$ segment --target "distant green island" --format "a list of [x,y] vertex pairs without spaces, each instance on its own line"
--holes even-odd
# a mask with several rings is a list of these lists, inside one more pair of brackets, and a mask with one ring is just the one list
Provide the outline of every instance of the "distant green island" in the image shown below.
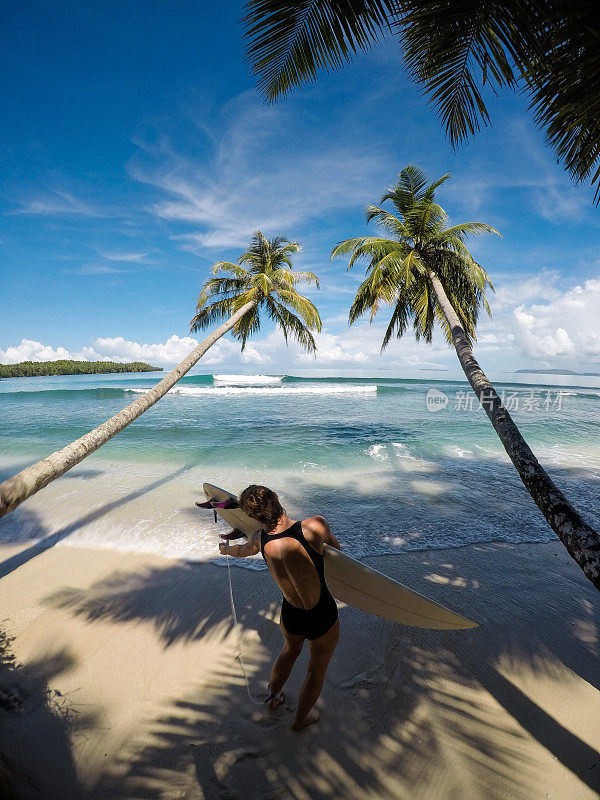
[[589,376],[600,377],[600,373],[596,372],[578,372],[566,369],[558,369],[521,369],[515,370],[515,373],[542,374],[568,375],[579,376]]
[[0,365],[0,378],[19,377],[29,377],[59,375],[99,374],[116,373],[162,371],[162,367],[151,366],[143,362],[123,363],[63,360],[39,362],[26,361],[10,365]]

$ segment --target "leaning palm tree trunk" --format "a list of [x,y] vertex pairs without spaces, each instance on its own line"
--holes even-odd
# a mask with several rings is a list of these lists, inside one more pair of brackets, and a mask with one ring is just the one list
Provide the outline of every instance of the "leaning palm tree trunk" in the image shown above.
[[39,462],[26,468],[19,473],[0,484],[0,517],[12,511],[26,499],[76,465],[111,439],[162,398],[197,362],[214,343],[234,327],[246,313],[256,306],[256,302],[252,301],[245,304],[224,323],[206,338],[175,368],[150,390],[108,420],[78,439]]
[[448,297],[438,276],[432,271],[429,276],[440,306],[447,320],[460,363],[470,384],[485,410],[505,449],[518,472],[523,483],[550,526],[558,536],[568,551],[594,585],[600,589],[600,534],[585,522],[541,466],[498,396],[493,386],[481,368],[474,356],[471,344]]

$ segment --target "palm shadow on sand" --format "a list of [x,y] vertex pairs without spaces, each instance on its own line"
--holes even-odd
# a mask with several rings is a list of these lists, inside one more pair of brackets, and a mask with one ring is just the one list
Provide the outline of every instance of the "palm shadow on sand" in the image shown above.
[[73,658],[62,650],[24,665],[17,664],[11,651],[12,640],[0,629],[0,690],[8,691],[13,702],[11,710],[0,710],[0,754],[7,759],[8,774],[0,775],[0,789],[6,794],[7,800],[37,800],[42,797],[55,797],[84,798],[85,793],[78,780],[73,759],[73,742],[98,722],[92,714],[75,711],[72,699],[61,695],[51,688],[55,678],[73,666]]
[[[475,588],[476,576],[485,575],[485,562],[497,545],[476,550],[466,564],[467,550],[457,551],[454,565],[428,554],[415,554],[403,564],[392,558],[385,560],[386,571],[425,592],[435,599],[442,590],[424,577],[415,585],[414,574],[437,575],[454,582],[444,601],[460,612],[469,609],[483,626],[470,632],[439,632],[402,627],[349,608],[341,610],[342,639],[327,676],[322,720],[317,727],[297,735],[290,732],[291,710],[272,716],[249,700],[239,665],[232,656],[214,664],[202,680],[202,703],[194,692],[175,699],[109,770],[93,792],[94,798],[142,800],[162,785],[188,791],[192,769],[203,798],[296,798],[417,797],[460,797],[465,779],[482,800],[530,800],[541,776],[539,763],[532,763],[524,752],[525,742],[535,739],[589,788],[600,789],[600,754],[555,719],[502,674],[500,664],[507,658],[545,674],[571,654],[583,673],[592,676],[597,656],[578,640],[573,623],[595,590],[575,571],[565,587],[556,591],[552,602],[563,611],[551,642],[530,628],[519,627],[519,614],[514,613],[522,598],[502,598],[493,583]],[[181,592],[193,591],[194,567],[183,564],[178,575],[174,567],[161,576],[148,572],[143,583],[119,594],[113,583],[107,594],[100,585],[88,596],[55,598],[55,602],[91,619],[153,620],[167,647],[179,640],[207,636],[227,623],[228,591],[224,570],[208,564],[196,572],[196,593],[211,597],[212,611],[177,613],[174,594],[158,599],[166,580],[179,582]],[[233,592],[242,610],[244,630],[257,632],[265,658],[246,661],[253,699],[259,700],[280,642],[268,601],[270,580],[263,572],[255,575],[256,588],[248,593],[240,569],[233,570]],[[289,699],[295,700],[306,663],[305,656],[290,680]],[[521,612],[535,615],[554,614],[541,600]],[[93,607],[95,590],[104,598],[95,615]],[[482,694],[472,695],[472,687],[482,687],[492,699],[491,704]],[[344,630],[353,628],[353,642],[343,637]],[[448,761],[449,747],[460,768]],[[499,713],[497,705],[508,711],[509,718]]]
[[[533,738],[591,789],[600,790],[600,754],[529,697],[502,672],[506,662],[550,680],[566,666],[598,689],[597,654],[593,639],[581,633],[599,630],[597,591],[568,560],[567,571],[547,567],[548,560],[566,558],[556,542],[539,546],[547,551],[546,569],[536,574],[531,585],[517,580],[509,593],[505,573],[492,574],[487,565],[491,556],[504,555],[507,572],[525,570],[518,547],[499,543],[445,551],[419,551],[381,558],[377,568],[422,593],[482,622],[475,631],[447,632],[406,628],[347,607],[341,611],[342,639],[329,671],[324,697],[324,715],[318,726],[297,736],[289,732],[290,714],[268,721],[263,710],[249,700],[241,671],[232,654],[203,677],[202,703],[194,692],[175,699],[103,777],[92,796],[117,800],[150,798],[157,785],[187,788],[192,770],[203,797],[290,798],[422,797],[450,798],[460,796],[465,778],[481,800],[530,800],[542,777],[540,763],[531,761],[523,749]],[[85,591],[64,592],[47,600],[87,620],[142,621],[153,624],[167,647],[231,630],[227,571],[216,565],[181,562],[135,574],[118,573]],[[232,569],[233,591],[245,636],[257,637],[263,657],[246,664],[255,700],[266,686],[270,664],[280,648],[275,589],[265,571],[256,571],[248,583],[246,570]],[[305,655],[290,681],[290,698],[295,699],[306,664]],[[463,773],[447,759],[450,747]],[[344,638],[343,630],[353,630],[353,641]],[[540,619],[539,629],[531,625],[530,619]],[[473,696],[472,687],[485,689]]]

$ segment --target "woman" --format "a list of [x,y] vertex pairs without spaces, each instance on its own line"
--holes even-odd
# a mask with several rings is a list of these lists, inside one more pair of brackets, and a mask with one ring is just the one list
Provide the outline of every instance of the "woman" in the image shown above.
[[282,690],[301,651],[305,640],[309,640],[310,656],[307,675],[301,690],[292,730],[299,730],[318,720],[320,715],[314,706],[322,689],[327,668],[339,638],[339,623],[336,603],[325,583],[323,559],[323,543],[342,549],[324,517],[316,516],[300,521],[290,519],[281,505],[277,494],[267,487],[252,484],[241,493],[239,503],[246,514],[262,523],[263,527],[244,545],[219,544],[220,553],[237,557],[247,557],[261,552],[274,579],[283,594],[280,626],[285,644],[271,669],[268,704],[273,709],[283,702]]

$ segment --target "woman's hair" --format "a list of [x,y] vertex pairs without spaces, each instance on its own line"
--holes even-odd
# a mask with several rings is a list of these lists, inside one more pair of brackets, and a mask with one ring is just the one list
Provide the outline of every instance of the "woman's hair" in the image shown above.
[[275,492],[265,486],[259,485],[251,485],[241,492],[239,500],[240,507],[249,516],[261,522],[267,531],[269,531],[275,528],[280,518],[285,512],[279,501]]

